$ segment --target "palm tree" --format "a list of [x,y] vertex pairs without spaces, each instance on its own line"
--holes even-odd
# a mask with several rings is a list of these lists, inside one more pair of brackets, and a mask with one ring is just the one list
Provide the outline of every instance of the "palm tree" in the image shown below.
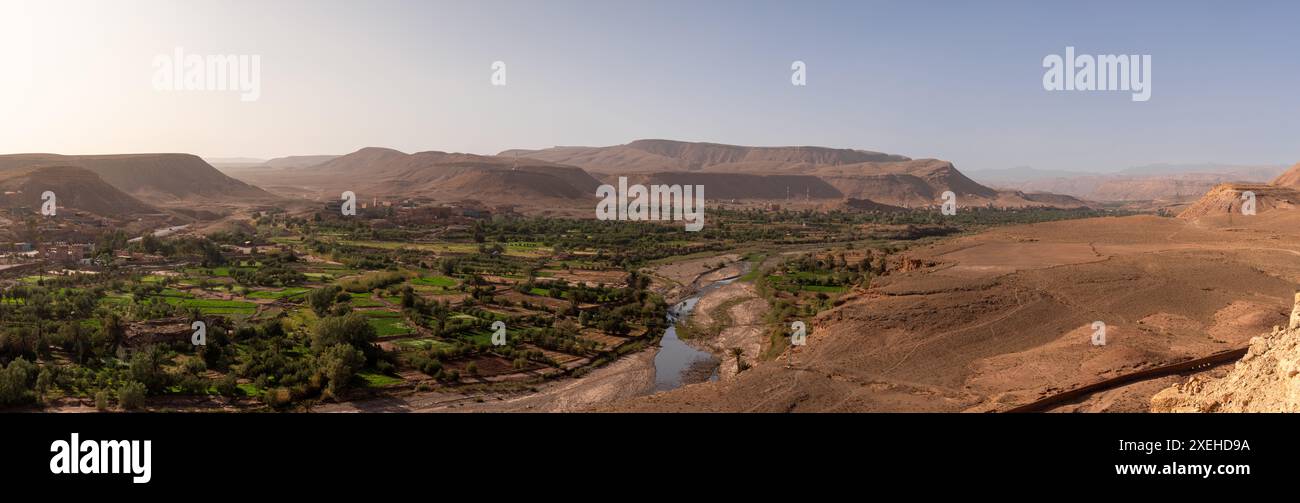
[[731,352],[733,356],[736,360],[737,370],[737,374],[745,370],[745,366],[743,362],[742,357],[744,353],[744,349],[737,347],[731,348]]

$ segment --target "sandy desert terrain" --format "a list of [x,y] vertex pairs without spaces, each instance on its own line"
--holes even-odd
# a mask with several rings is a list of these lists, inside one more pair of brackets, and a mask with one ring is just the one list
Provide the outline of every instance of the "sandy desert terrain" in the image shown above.
[[[812,319],[808,346],[799,349],[793,369],[781,360],[759,365],[736,378],[618,402],[600,410],[647,411],[1003,411],[1060,392],[1130,372],[1188,360],[1246,346],[1250,338],[1287,322],[1300,269],[1300,221],[1296,212],[1280,211],[1232,219],[1217,215],[1188,219],[1140,216],[1046,223],[998,229],[910,251],[909,258],[930,266],[886,276],[839,307]],[[1145,411],[1151,395],[1179,379],[1163,378],[1117,387],[1058,410]],[[1106,323],[1106,345],[1092,345],[1093,321]]]

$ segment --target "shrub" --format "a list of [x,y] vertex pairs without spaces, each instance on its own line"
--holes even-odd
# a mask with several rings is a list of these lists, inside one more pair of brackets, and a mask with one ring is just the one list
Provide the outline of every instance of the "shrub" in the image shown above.
[[216,388],[217,391],[220,395],[230,397],[236,396],[239,392],[236,376],[232,373],[227,374],[217,381]]
[[264,403],[273,408],[280,408],[289,404],[292,400],[292,396],[289,389],[282,387],[278,387],[265,391],[261,398]]
[[106,412],[109,408],[109,393],[105,390],[97,390],[94,396],[96,409],[100,412]]
[[120,407],[124,410],[135,410],[143,407],[145,401],[146,391],[145,385],[139,382],[133,381],[129,381],[121,386],[118,392],[118,399]]
[[9,405],[28,402],[33,398],[31,387],[31,382],[37,371],[35,365],[20,357],[11,362],[7,367],[0,371],[0,405]]

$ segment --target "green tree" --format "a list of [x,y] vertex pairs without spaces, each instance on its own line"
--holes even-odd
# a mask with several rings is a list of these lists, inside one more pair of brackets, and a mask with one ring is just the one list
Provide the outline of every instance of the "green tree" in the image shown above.
[[366,360],[365,355],[359,350],[347,344],[337,344],[326,349],[319,359],[319,367],[321,371],[328,380],[327,389],[330,393],[336,395],[344,389],[355,375],[364,365]]
[[350,313],[340,316],[322,318],[317,324],[312,336],[312,350],[320,354],[332,346],[339,344],[347,344],[364,351],[370,350],[373,346],[373,342],[377,337],[375,329],[369,324],[365,316],[355,313]]
[[340,292],[340,288],[335,285],[328,285],[312,291],[306,296],[309,304],[318,317],[323,317],[327,316],[334,302],[335,298]]
[[20,357],[11,362],[8,366],[0,370],[0,405],[11,405],[28,402],[33,398],[31,385],[37,371],[35,365]]

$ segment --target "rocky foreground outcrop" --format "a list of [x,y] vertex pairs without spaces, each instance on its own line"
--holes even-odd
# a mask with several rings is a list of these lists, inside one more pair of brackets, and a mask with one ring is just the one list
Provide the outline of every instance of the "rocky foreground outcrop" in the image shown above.
[[1151,399],[1152,412],[1300,412],[1300,294],[1296,295],[1297,304],[1292,314],[1288,328],[1275,327],[1271,333],[1252,338],[1248,351],[1229,373],[1221,378],[1194,376],[1185,383],[1164,389]]

